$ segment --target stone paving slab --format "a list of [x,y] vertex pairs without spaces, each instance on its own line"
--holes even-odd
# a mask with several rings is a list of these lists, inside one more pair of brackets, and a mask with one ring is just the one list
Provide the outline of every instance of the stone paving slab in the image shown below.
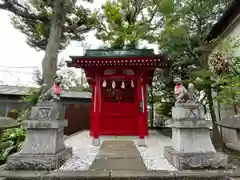
[[115,141],[109,140],[105,140],[102,144],[100,149],[97,155],[96,159],[101,158],[106,158],[104,157],[113,158],[141,158],[141,156],[134,143],[132,142],[134,141],[119,141],[121,140]]
[[45,176],[44,176],[42,180],[109,180],[110,178],[110,174],[111,173],[102,171],[90,172],[83,172],[79,171],[69,172],[64,171],[66,172],[54,172],[49,174]]
[[128,140],[122,141],[105,140],[100,147],[99,153],[97,155],[91,166],[89,171],[108,170],[124,170],[128,171],[132,170],[147,170],[146,166],[143,161],[141,155],[136,147],[136,146],[133,141]]
[[93,170],[96,171],[100,171],[102,170],[109,171],[111,170],[116,171],[120,170],[125,171],[134,171],[138,170],[138,171],[142,170],[146,170],[146,167],[142,160],[143,159],[126,158],[128,159],[96,159],[91,166],[89,171]]
[[222,171],[210,171],[204,170],[206,171],[178,171],[174,172],[164,171],[104,171],[85,172],[81,171],[66,171],[48,172],[36,173],[36,171],[5,171],[5,180],[62,180],[171,180],[226,180],[230,180],[229,173]]
[[42,180],[42,177],[46,175],[47,173],[48,175],[48,171],[26,171],[22,170],[14,171],[1,170],[0,173],[0,177],[5,177],[5,180],[23,180],[27,179],[32,180],[30,179],[37,180]]

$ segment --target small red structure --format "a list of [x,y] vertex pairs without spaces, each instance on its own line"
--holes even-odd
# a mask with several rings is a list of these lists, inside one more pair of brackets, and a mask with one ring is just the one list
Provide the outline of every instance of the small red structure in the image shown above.
[[144,49],[137,49],[133,50],[87,50],[85,56],[71,56],[72,61],[68,63],[68,67],[83,68],[85,72],[88,82],[92,87],[92,102],[90,126],[90,134],[96,139],[98,139],[100,135],[112,135],[125,136],[129,135],[134,136],[139,136],[141,140],[148,135],[148,124],[147,101],[147,85],[151,85],[154,71],[156,67],[164,67],[163,56],[161,55],[154,55],[154,50]]

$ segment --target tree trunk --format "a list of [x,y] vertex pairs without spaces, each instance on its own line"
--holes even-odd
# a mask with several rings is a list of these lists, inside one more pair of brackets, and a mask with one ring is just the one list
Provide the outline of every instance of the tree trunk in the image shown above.
[[53,81],[56,75],[57,68],[58,54],[61,41],[61,36],[63,25],[65,21],[64,1],[65,0],[55,0],[53,6],[53,13],[50,31],[48,41],[47,47],[46,48],[45,55],[42,61],[43,81],[44,85],[45,83],[45,88],[49,88],[53,85]]
[[214,109],[214,107],[212,95],[212,88],[209,86],[207,90],[207,97],[208,99],[209,109],[211,116],[213,129],[212,130],[212,142],[215,148],[217,149],[221,149],[223,144],[222,141],[222,140],[218,127],[219,126],[215,123],[217,122],[216,115]]

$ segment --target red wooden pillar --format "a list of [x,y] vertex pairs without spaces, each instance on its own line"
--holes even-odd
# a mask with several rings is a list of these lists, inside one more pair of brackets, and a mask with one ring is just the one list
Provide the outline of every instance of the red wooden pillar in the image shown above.
[[101,87],[100,78],[98,77],[97,76],[96,80],[94,99],[94,110],[93,108],[94,114],[94,122],[93,127],[94,125],[93,130],[94,128],[93,133],[93,145],[97,146],[100,145],[99,134],[99,123],[100,111],[101,95]]
[[143,84],[143,94],[144,98],[143,96],[144,102],[144,131],[145,129],[144,134],[146,136],[148,136],[148,111],[147,106],[148,108],[147,95],[147,85],[145,84]]
[[137,79],[137,88],[138,94],[137,92],[138,96],[139,110],[138,128],[139,130],[139,145],[143,146],[145,145],[144,136],[144,107],[143,90],[143,80],[141,76],[140,75]]
[[96,84],[94,84],[96,83],[92,84],[92,100],[91,109],[90,124],[90,136],[93,136],[94,129],[95,115],[94,109],[95,107],[95,94],[96,90],[95,92]]

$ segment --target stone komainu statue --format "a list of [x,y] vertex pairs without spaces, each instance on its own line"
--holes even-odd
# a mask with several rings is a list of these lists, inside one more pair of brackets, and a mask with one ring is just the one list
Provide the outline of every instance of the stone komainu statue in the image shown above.
[[190,83],[188,85],[188,89],[185,88],[182,83],[182,79],[179,77],[175,77],[174,80],[175,86],[174,91],[176,102],[176,103],[187,102],[196,102],[196,98],[194,84]]
[[[54,84],[51,88],[44,91],[42,93],[40,97],[39,102],[50,101],[55,101],[60,100],[60,96],[62,93],[61,83],[62,81],[62,77],[58,76],[56,76],[54,80]],[[44,88],[47,86],[43,85],[43,89]]]

